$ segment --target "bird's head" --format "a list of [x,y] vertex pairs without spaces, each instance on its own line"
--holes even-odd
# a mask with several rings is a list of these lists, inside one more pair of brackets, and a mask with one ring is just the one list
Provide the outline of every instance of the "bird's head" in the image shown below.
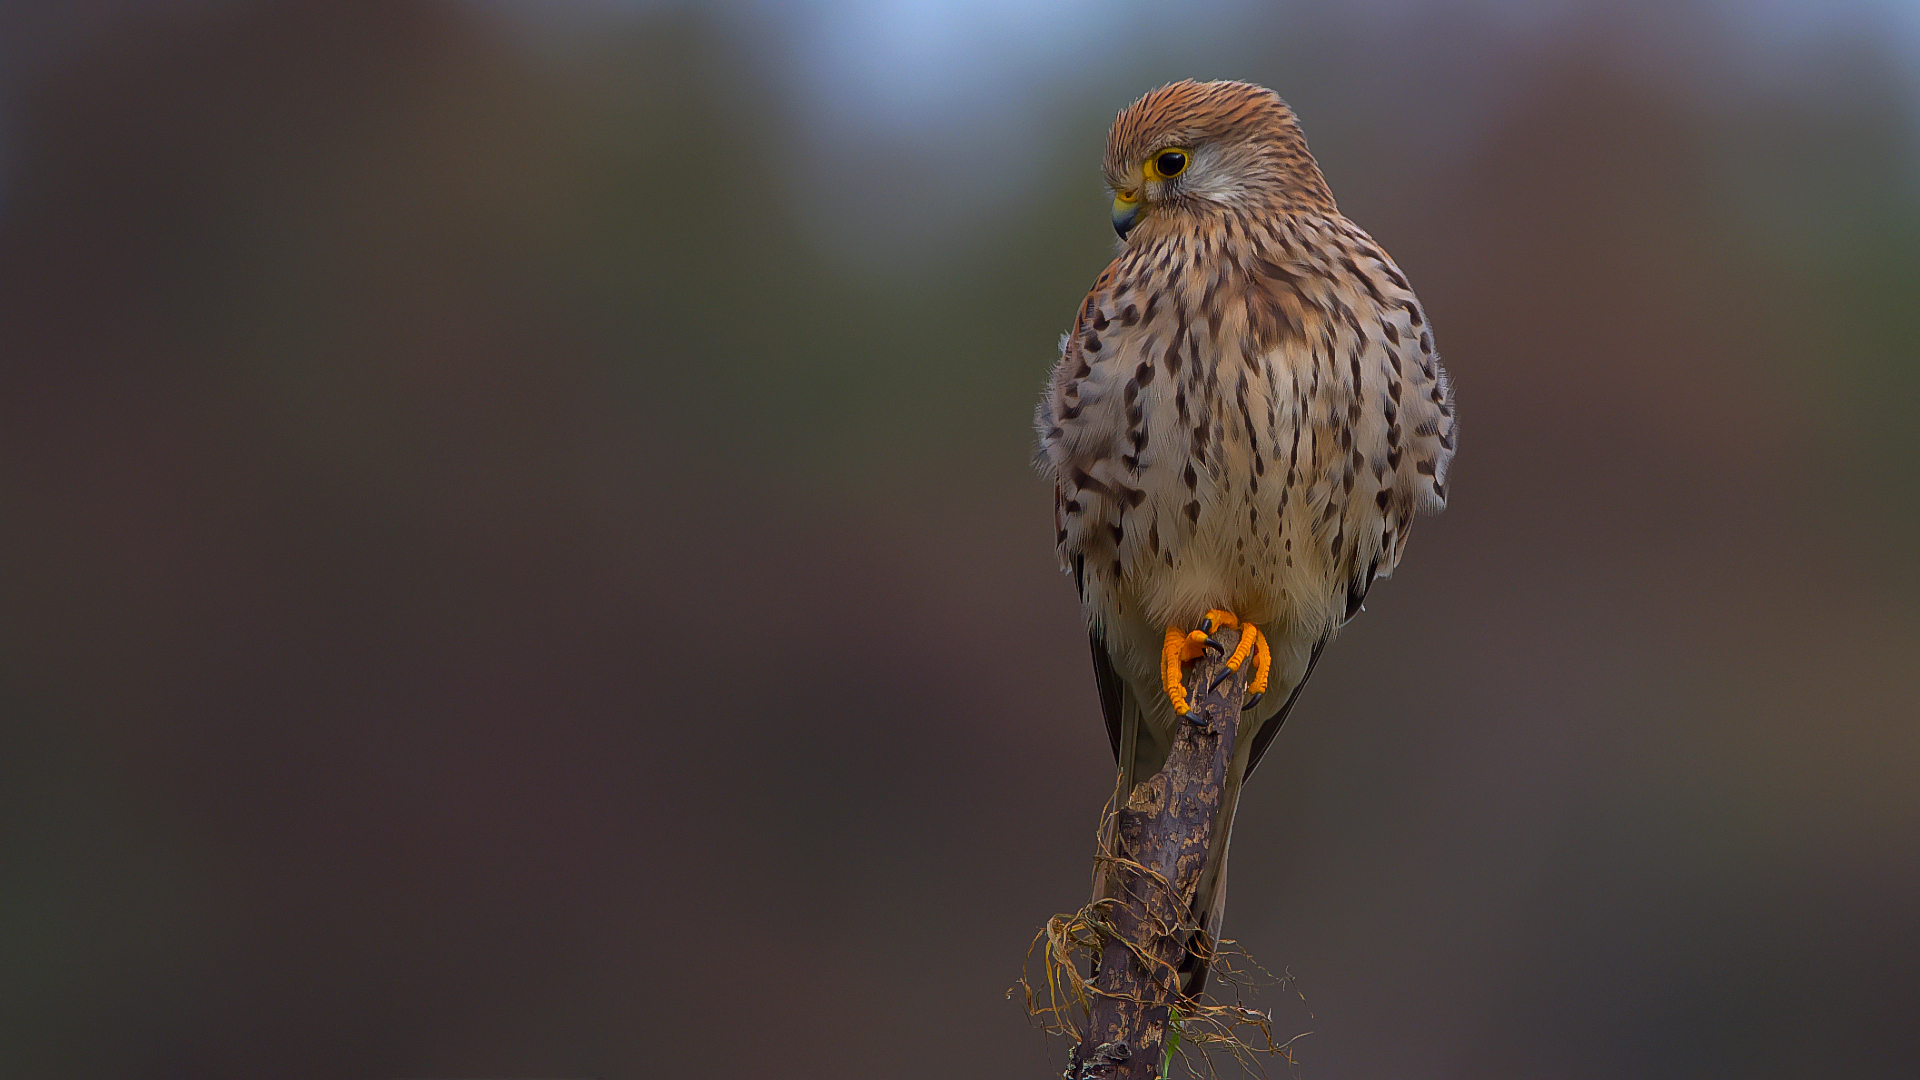
[[1333,210],[1332,194],[1311,155],[1293,112],[1274,92],[1250,83],[1227,81],[1199,83],[1187,79],[1150,92],[1120,113],[1110,131],[1105,161],[1106,179],[1114,194],[1113,225],[1123,240],[1161,234],[1180,225],[1181,217],[1219,212],[1278,213],[1302,209]]

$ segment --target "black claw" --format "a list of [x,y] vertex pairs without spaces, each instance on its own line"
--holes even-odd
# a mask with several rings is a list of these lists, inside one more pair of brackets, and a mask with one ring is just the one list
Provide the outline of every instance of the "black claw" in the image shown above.
[[1208,636],[1203,644],[1203,648],[1217,657],[1226,653],[1225,646],[1210,636]]
[[1243,704],[1242,708],[1243,712],[1253,710],[1264,696],[1264,692],[1250,694]]
[[1217,675],[1213,679],[1208,688],[1208,692],[1212,692],[1218,688],[1221,684],[1232,679],[1237,673],[1229,668],[1222,667]]

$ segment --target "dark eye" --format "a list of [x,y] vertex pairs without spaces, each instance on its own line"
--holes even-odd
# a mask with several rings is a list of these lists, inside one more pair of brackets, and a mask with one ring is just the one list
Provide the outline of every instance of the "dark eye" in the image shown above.
[[1161,178],[1170,178],[1178,175],[1185,170],[1188,164],[1188,157],[1186,153],[1179,151],[1165,151],[1155,157],[1154,162],[1155,170]]

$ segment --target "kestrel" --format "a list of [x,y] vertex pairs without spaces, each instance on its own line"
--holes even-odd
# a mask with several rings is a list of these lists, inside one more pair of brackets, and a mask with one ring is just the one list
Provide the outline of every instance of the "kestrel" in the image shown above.
[[[1120,248],[1080,307],[1037,415],[1041,469],[1056,485],[1057,548],[1079,591],[1089,628],[1098,690],[1124,793],[1161,769],[1187,706],[1181,666],[1221,626],[1243,628],[1239,657],[1256,663],[1209,857],[1194,904],[1198,926],[1216,938],[1224,902],[1226,853],[1239,787],[1272,741],[1327,643],[1403,556],[1415,514],[1443,509],[1454,442],[1454,397],[1424,313],[1401,270],[1366,232],[1340,214],[1292,111],[1273,91],[1243,82],[1180,82],[1152,91],[1120,113],[1110,131],[1104,164]],[[1205,979],[1205,963],[1194,963],[1184,991],[1197,994]]]

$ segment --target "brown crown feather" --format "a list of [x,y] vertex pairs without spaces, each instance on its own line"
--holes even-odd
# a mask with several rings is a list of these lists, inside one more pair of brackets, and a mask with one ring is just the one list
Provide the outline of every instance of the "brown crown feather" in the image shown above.
[[1243,179],[1289,206],[1335,210],[1332,194],[1310,151],[1294,112],[1276,93],[1264,87],[1240,81],[1198,82],[1184,79],[1149,92],[1120,113],[1110,129],[1105,164],[1108,181],[1117,189],[1137,184],[1140,164],[1157,151],[1175,146],[1197,149],[1212,143],[1252,152]]

